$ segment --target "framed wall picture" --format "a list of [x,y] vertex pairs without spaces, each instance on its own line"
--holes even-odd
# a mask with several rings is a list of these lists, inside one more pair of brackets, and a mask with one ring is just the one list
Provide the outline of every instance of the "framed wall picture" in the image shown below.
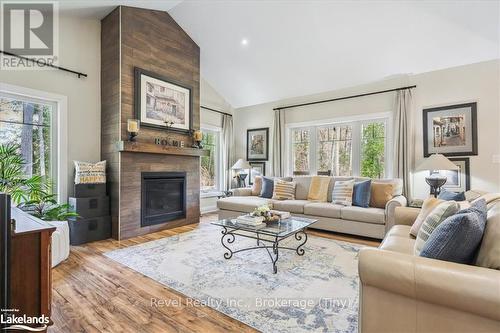
[[436,153],[448,156],[463,156],[478,155],[477,122],[477,103],[469,103],[440,107],[425,109],[423,111],[423,132],[424,158]]
[[166,129],[188,133],[192,126],[192,103],[191,88],[177,83],[172,80],[162,77],[154,73],[149,72],[139,68],[135,68],[134,72],[135,90],[135,110],[137,119],[141,121],[141,126],[162,129]]
[[260,128],[256,129],[247,129],[247,161],[267,161],[269,154],[269,128]]
[[253,185],[254,180],[256,176],[265,176],[265,162],[249,162],[250,166],[251,166],[250,173],[249,181],[249,185]]
[[470,190],[470,163],[469,158],[450,158],[448,159],[458,166],[458,170],[451,170],[441,171],[439,172],[447,177],[447,181],[443,187],[445,189],[449,191],[458,192],[462,192]]

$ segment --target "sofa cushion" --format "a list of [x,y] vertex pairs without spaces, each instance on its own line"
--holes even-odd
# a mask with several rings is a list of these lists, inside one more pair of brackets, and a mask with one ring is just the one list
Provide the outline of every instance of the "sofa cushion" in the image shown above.
[[272,178],[266,177],[262,177],[262,189],[260,195],[263,198],[272,198],[274,187],[274,181]]
[[303,177],[294,177],[293,180],[296,184],[296,186],[295,199],[300,200],[307,200],[308,195],[312,177],[310,176],[305,176]]
[[432,211],[426,218],[423,223],[418,232],[416,241],[415,246],[415,250],[414,254],[419,255],[425,243],[429,238],[432,233],[437,227],[441,223],[447,218],[452,215],[458,212],[460,207],[458,203],[454,201],[446,201],[441,203],[436,207]]
[[295,198],[295,189],[296,185],[294,182],[290,182],[279,180],[275,180],[274,185],[274,187],[272,199],[275,200],[294,200]]
[[319,176],[313,176],[311,181],[307,199],[312,200],[323,202],[327,202],[329,184],[331,180],[331,177]]
[[386,237],[391,237],[389,236],[398,237],[409,238],[414,239],[410,234],[409,232],[411,227],[407,225],[395,225],[387,232]]
[[315,202],[311,203],[307,203],[304,207],[304,214],[309,215],[326,217],[335,218],[341,218],[341,210],[344,206],[330,203],[320,202]]
[[310,203],[310,201],[304,200],[286,200],[282,201],[273,201],[272,203],[273,209],[292,213],[303,214],[304,212],[304,206],[309,203]]
[[390,184],[392,184],[393,188],[392,187],[393,190],[392,195],[395,196],[402,195],[403,187],[403,183],[402,179],[396,178],[392,179],[375,179],[371,182],[373,183]]
[[490,268],[500,270],[500,202],[498,202],[488,209],[488,213],[486,225],[483,237],[475,264],[482,267]]
[[252,190],[251,194],[254,196],[259,196],[262,190],[262,177],[260,176],[255,176],[252,188]]
[[219,209],[234,211],[241,212],[252,212],[256,208],[263,205],[271,202],[270,199],[263,198],[255,196],[232,196],[230,197],[222,198],[217,201],[217,205]]
[[389,251],[413,255],[415,243],[415,239],[411,238],[408,233],[409,231],[409,227],[406,231],[406,237],[395,236],[391,236],[387,235],[384,239],[382,243],[378,248]]
[[421,209],[415,221],[411,227],[410,232],[410,234],[416,237],[421,226],[425,220],[425,219],[432,211],[439,204],[444,201],[433,197],[429,197],[424,201]]
[[[335,182],[338,181],[346,181],[354,179],[353,177],[341,176],[333,176],[335,177],[331,177],[331,180],[329,185],[328,192],[327,200],[328,202],[332,202],[332,194]],[[357,181],[356,178],[355,181]]]
[[371,184],[370,207],[381,208],[385,208],[388,201],[392,199],[394,190],[394,184],[390,183],[386,183],[375,181]]
[[456,214],[449,217],[437,226],[423,246],[420,256],[429,258],[442,260],[466,264],[472,263],[474,256],[483,236],[486,220],[486,204],[484,200],[481,200],[468,209],[462,210]]
[[376,208],[368,207],[370,208],[365,208],[353,206],[349,206],[341,208],[341,218],[345,220],[349,220],[377,224],[385,224],[385,209]]
[[367,180],[363,181],[357,182],[354,183],[353,192],[353,203],[352,201],[353,206],[357,206],[365,208],[369,207],[371,191],[371,180]]
[[352,196],[353,192],[354,180],[350,180],[348,181],[336,181],[332,193],[332,203],[336,204],[340,204],[346,206],[352,206]]

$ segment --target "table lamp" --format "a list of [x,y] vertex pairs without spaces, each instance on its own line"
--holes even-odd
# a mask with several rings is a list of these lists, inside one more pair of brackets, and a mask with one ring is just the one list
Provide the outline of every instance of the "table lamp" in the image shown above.
[[441,154],[433,154],[429,157],[424,159],[416,169],[416,171],[430,171],[430,175],[425,178],[426,182],[430,187],[430,194],[437,198],[441,190],[441,187],[447,182],[447,177],[440,174],[439,170],[457,170],[458,166],[456,165],[443,155]]
[[248,174],[241,171],[239,170],[246,170],[251,169],[251,167],[248,162],[242,159],[238,159],[238,161],[232,166],[232,170],[234,170],[238,172],[237,176],[238,186],[239,187],[243,187],[245,184],[245,178],[246,178]]

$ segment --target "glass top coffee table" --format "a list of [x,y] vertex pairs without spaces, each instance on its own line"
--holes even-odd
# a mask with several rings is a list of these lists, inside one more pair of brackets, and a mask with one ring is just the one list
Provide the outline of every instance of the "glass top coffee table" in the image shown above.
[[[273,272],[277,274],[277,263],[279,256],[279,250],[293,250],[301,257],[305,252],[303,248],[308,238],[306,231],[308,227],[318,220],[295,217],[291,217],[277,222],[267,223],[256,226],[251,226],[239,223],[234,219],[224,219],[210,223],[222,227],[221,245],[227,250],[224,254],[224,259],[230,259],[234,254],[239,252],[257,249],[266,249],[270,257],[273,267]],[[256,246],[234,250],[229,247],[235,242],[236,236],[254,239],[256,240]],[[280,246],[280,242],[292,236],[300,243],[295,247],[286,247]]]

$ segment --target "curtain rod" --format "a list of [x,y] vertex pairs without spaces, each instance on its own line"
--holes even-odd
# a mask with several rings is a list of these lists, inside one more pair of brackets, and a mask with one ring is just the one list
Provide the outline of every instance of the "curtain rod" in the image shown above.
[[342,100],[355,98],[367,96],[372,95],[385,93],[403,90],[408,89],[412,89],[418,87],[415,85],[411,86],[409,86],[391,89],[373,92],[361,94],[342,97],[325,100],[322,100],[318,101],[299,104],[291,105],[280,107],[275,108],[272,110],[282,110],[290,108],[299,107],[317,104],[332,102]]
[[30,61],[39,65],[40,66],[42,66],[54,68],[59,70],[68,72],[74,74],[78,76],[78,78],[85,77],[87,77],[87,74],[71,70],[63,67],[57,66],[47,63],[42,62],[39,60],[31,58],[26,57],[9,52],[1,50],[0,49],[0,53],[4,54],[8,56],[16,57],[20,59]]
[[217,110],[207,107],[200,105],[200,109],[201,108],[214,112],[219,113],[225,115],[231,116],[232,118],[232,114],[227,113],[222,111]]

